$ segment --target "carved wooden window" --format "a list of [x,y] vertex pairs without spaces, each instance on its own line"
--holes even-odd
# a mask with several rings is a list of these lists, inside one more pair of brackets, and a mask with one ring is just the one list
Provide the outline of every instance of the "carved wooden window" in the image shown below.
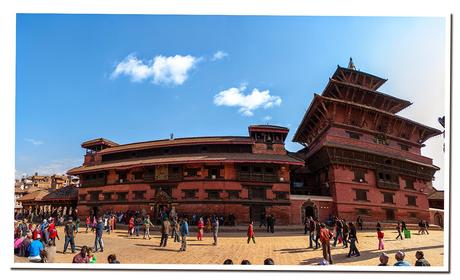
[[410,149],[408,145],[400,144],[399,144],[401,148],[401,150],[405,151],[409,151],[409,149]]
[[104,201],[108,201],[112,200],[112,193],[103,193],[103,197]]
[[208,195],[208,199],[220,199],[220,191],[214,190],[208,190],[206,191]]
[[196,177],[198,176],[198,172],[202,169],[198,168],[189,168],[185,169],[185,171],[184,176],[189,177]]
[[141,200],[145,199],[145,195],[146,191],[133,191],[134,195],[134,199],[137,200]]
[[407,205],[410,206],[417,206],[416,201],[416,196],[407,196]]
[[368,201],[367,196],[367,192],[368,192],[367,190],[359,189],[355,189],[356,196],[355,200],[362,201]]
[[101,192],[89,192],[91,202],[92,201],[98,201],[99,199],[99,193]]
[[143,179],[143,172],[141,171],[136,171],[138,172],[133,172],[133,175],[135,180],[139,180]]
[[356,208],[355,211],[356,209],[356,214],[359,215],[370,215],[370,210],[365,208]]
[[240,191],[236,190],[231,190],[233,191],[227,191],[228,193],[228,198],[231,199],[239,199],[240,197]]
[[198,190],[194,189],[186,189],[188,190],[183,190],[185,199],[193,199],[197,198],[196,193],[197,195]]
[[414,180],[410,178],[406,178],[405,181],[405,188],[408,189],[415,190],[414,181]]
[[127,200],[127,196],[128,192],[118,192],[117,195],[117,200],[120,201],[125,201]]
[[276,200],[287,200],[287,197],[288,193],[286,192],[277,192],[275,193],[276,195]]
[[389,193],[385,192],[384,194],[383,192],[383,202],[386,203],[394,204],[394,193]]
[[86,199],[87,194],[86,196],[86,194],[82,194],[80,195],[79,196],[79,200],[81,201],[85,201]]

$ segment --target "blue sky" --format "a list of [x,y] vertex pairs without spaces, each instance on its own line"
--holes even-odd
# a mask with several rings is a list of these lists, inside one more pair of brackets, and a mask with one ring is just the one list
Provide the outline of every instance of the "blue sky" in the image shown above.
[[[35,172],[46,173],[62,172],[81,163],[83,154],[80,143],[88,139],[104,137],[119,143],[125,143],[168,138],[171,132],[177,137],[213,135],[247,135],[247,127],[252,124],[269,123],[290,127],[287,146],[291,151],[300,147],[290,141],[310,102],[314,93],[320,93],[338,65],[346,66],[351,55],[358,69],[389,79],[380,90],[415,103],[400,114],[438,128],[437,117],[444,115],[445,44],[444,18],[340,17],[222,16],[56,15],[18,14],[17,19],[16,165],[16,176]],[[428,141],[422,153],[435,159],[435,164],[443,168],[442,137]],[[434,183],[436,187],[443,188],[441,172]]]

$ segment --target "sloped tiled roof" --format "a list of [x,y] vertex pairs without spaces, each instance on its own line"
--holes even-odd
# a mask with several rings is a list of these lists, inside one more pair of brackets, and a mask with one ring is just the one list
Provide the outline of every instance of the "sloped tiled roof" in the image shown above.
[[239,153],[204,153],[200,154],[174,155],[152,157],[143,159],[135,159],[116,162],[112,162],[89,166],[82,166],[71,169],[66,173],[71,174],[79,174],[83,173],[116,168],[131,168],[139,166],[159,164],[190,163],[215,162],[216,163],[224,162],[243,163],[249,162],[268,163],[282,163],[286,164],[299,165],[303,166],[304,162],[301,160],[287,155],[265,154]]
[[65,201],[73,200],[77,200],[78,194],[78,188],[74,186],[67,186],[52,192],[48,194],[41,199],[41,201],[53,201],[60,200],[58,201],[67,200]]
[[432,192],[429,196],[428,194],[428,199],[431,200],[443,200],[444,198],[444,191],[434,190],[436,191]]
[[38,190],[40,191],[36,191],[29,193],[18,199],[16,200],[21,202],[32,201],[41,201],[41,199],[45,196],[50,193],[49,190]]

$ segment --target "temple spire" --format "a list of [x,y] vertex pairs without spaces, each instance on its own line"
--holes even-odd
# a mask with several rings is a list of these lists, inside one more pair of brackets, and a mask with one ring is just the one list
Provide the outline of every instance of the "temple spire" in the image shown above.
[[356,70],[356,68],[353,62],[352,57],[350,57],[348,67],[350,69]]

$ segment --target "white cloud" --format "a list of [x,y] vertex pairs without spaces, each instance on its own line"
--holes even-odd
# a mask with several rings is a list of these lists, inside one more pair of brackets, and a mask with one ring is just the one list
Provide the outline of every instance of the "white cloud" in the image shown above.
[[164,84],[181,85],[187,80],[189,71],[195,67],[196,63],[200,61],[200,59],[190,55],[182,56],[181,55],[169,56],[169,57],[160,55],[155,57],[153,60],[143,61],[137,58],[134,54],[130,54],[121,62],[117,64],[114,71],[112,72],[111,77],[113,79],[117,78],[122,75],[130,77],[132,82],[141,82],[145,80],[150,80],[156,84]]
[[265,121],[269,121],[273,118],[270,116],[266,116],[261,120]]
[[211,60],[214,61],[220,60],[228,56],[229,54],[223,51],[219,50],[220,51],[215,52]]
[[61,160],[53,160],[45,165],[39,166],[31,171],[30,174],[32,174],[36,172],[41,175],[65,174],[69,169],[81,165],[82,161],[81,159],[63,159]]
[[280,106],[282,101],[279,96],[271,96],[269,90],[260,91],[255,87],[250,94],[245,94],[246,87],[244,85],[239,88],[230,88],[226,90],[220,92],[214,96],[214,104],[218,106],[240,107],[239,111],[242,115],[247,116],[253,116],[253,111],[261,107],[266,109],[271,108],[275,106]]
[[42,141],[29,138],[25,139],[25,141],[29,142],[36,146],[38,146],[44,144],[44,142]]

